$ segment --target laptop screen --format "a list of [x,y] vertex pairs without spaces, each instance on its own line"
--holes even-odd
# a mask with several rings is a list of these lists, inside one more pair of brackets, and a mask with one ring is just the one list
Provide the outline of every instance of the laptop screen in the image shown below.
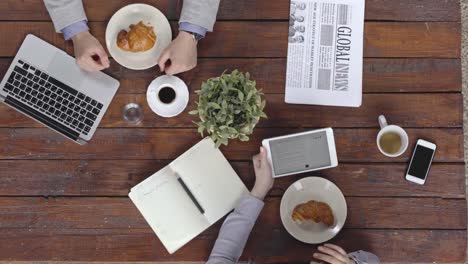
[[279,175],[286,174],[319,168],[331,166],[331,162],[330,158],[329,149],[326,131],[320,131],[320,132],[302,135],[288,138],[273,140],[269,141],[273,168],[275,175]]

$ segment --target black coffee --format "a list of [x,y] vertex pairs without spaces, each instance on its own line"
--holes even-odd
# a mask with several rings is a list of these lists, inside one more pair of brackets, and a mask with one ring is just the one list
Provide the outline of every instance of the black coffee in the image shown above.
[[160,89],[158,96],[161,102],[168,104],[174,101],[176,96],[176,94],[173,88],[169,87],[162,87],[164,88]]

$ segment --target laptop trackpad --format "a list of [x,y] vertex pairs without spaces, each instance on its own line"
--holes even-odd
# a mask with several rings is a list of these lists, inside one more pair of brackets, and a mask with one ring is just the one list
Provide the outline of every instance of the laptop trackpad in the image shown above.
[[61,81],[69,85],[75,89],[77,89],[81,86],[82,82],[86,77],[84,72],[80,69],[76,63],[74,58],[65,55],[57,52],[47,70],[49,74]]

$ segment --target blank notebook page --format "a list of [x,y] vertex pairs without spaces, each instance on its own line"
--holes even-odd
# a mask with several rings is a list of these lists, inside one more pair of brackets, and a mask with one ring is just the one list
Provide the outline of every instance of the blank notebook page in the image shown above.
[[205,211],[205,216],[212,225],[236,206],[240,198],[248,192],[245,186],[219,149],[217,149],[211,139],[207,138],[181,156],[170,165],[180,176],[194,195]]
[[149,178],[148,182],[144,182],[139,189],[133,189],[129,195],[132,200],[161,241],[169,251],[176,250],[199,234],[203,230],[210,226],[210,224],[205,217],[198,211],[177,180],[177,178],[169,167],[166,167],[157,173]]

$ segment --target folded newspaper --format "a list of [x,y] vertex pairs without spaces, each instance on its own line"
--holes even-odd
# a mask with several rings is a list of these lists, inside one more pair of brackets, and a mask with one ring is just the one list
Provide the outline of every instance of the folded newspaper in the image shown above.
[[359,107],[362,102],[362,80],[363,46],[364,16],[365,0],[291,0],[289,29],[285,103],[304,104],[338,106]]

